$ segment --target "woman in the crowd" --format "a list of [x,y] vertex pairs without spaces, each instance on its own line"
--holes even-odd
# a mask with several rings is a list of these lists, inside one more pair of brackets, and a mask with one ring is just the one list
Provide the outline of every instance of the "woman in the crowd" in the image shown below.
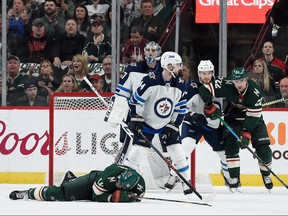
[[74,17],[77,21],[78,27],[78,32],[84,36],[86,38],[90,31],[91,27],[91,25],[88,14],[88,11],[85,5],[84,5],[81,4],[77,6],[74,11]]
[[78,86],[76,81],[73,75],[69,74],[65,74],[62,79],[62,81],[59,87],[56,91],[57,92],[78,92]]
[[81,54],[77,54],[73,56],[71,66],[70,64],[68,74],[72,74],[74,77],[77,83],[79,90],[82,91],[89,90],[89,85],[85,82],[84,77],[90,78],[89,77],[91,76],[87,73],[89,73],[89,69],[86,58],[82,55]]
[[266,101],[271,101],[271,100],[275,99],[275,94],[278,93],[277,88],[276,90],[276,85],[268,70],[267,66],[264,60],[258,59],[254,62],[253,66],[253,70],[251,74],[248,74],[248,77],[257,83],[262,90],[263,90],[264,96]]

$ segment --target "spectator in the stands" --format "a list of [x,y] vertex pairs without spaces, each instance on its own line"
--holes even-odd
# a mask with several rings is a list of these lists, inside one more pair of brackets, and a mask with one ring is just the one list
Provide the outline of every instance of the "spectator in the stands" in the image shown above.
[[47,100],[47,98],[42,96],[38,94],[38,87],[37,82],[35,78],[29,78],[24,84],[24,89],[25,95],[24,95],[20,97],[15,97],[12,101],[10,105],[13,106],[46,106],[48,105]]
[[31,31],[29,26],[30,14],[28,14],[26,9],[25,8],[25,4],[24,0],[13,0],[13,4],[12,8],[8,10],[7,17],[8,22],[7,43],[8,49],[11,55],[15,55],[19,57],[22,61],[26,54],[26,50],[27,38]]
[[59,87],[56,91],[57,92],[78,92],[79,88],[78,89],[78,85],[73,75],[71,74],[66,74],[62,77],[62,81]]
[[280,93],[276,95],[276,99],[284,99],[284,101],[279,103],[275,104],[275,107],[282,108],[288,108],[288,77],[284,77],[284,78],[280,80],[279,85],[279,87]]
[[133,26],[143,26],[143,36],[149,41],[153,41],[158,42],[162,33],[164,28],[163,24],[163,20],[157,19],[154,17],[153,12],[153,0],[142,0],[141,5],[141,16],[137,18],[135,18],[131,21],[130,28]]
[[112,78],[112,57],[111,55],[107,55],[103,60],[102,68],[104,72],[105,73],[101,76],[104,81],[103,91],[106,92],[112,92],[111,88]]
[[260,59],[262,59],[265,61],[269,72],[276,84],[283,78],[286,76],[286,69],[287,71],[286,65],[282,60],[274,56],[274,46],[272,41],[264,41],[262,49],[263,57],[260,57]]
[[94,87],[99,93],[103,92],[104,82],[104,81],[100,75],[98,74],[92,74],[94,75],[90,76],[90,81],[91,83]]
[[141,16],[141,0],[120,0],[120,5],[122,9],[123,7],[124,19],[124,23],[128,26],[130,26],[131,21],[135,18],[137,18]]
[[66,21],[68,19],[66,18],[72,17],[74,12],[75,8],[74,0],[55,0],[56,6],[56,8],[58,12],[58,16],[62,16]]
[[13,55],[12,55],[7,58],[7,105],[9,105],[9,104],[14,97],[20,97],[24,95],[24,82],[30,77],[25,73],[21,73],[20,70],[20,61],[18,57]]
[[[127,26],[124,22],[124,17],[123,10],[124,9],[120,8],[120,30],[121,28],[120,35],[120,48],[122,48],[122,47],[125,42],[129,37],[129,26]],[[112,34],[111,35],[112,25],[112,15],[111,6],[108,10],[108,12],[104,22],[103,25],[105,33],[105,35],[109,38],[111,38]]]
[[76,19],[78,26],[78,32],[84,36],[87,37],[88,33],[89,33],[91,28],[91,24],[89,18],[87,9],[85,5],[81,5],[81,4],[76,7],[75,6],[74,17]]
[[165,23],[167,20],[171,15],[174,9],[174,1],[168,0],[154,0],[154,6],[153,13],[155,17]]
[[75,54],[72,59],[72,63],[69,67],[69,69],[68,74],[69,74],[73,75],[77,83],[78,87],[80,91],[89,91],[90,88],[88,84],[85,82],[84,77],[87,77],[89,80],[90,75],[87,73],[89,73],[89,69],[86,58],[83,55],[79,54]]
[[111,6],[107,3],[102,3],[104,4],[98,3],[101,1],[99,0],[92,0],[93,3],[88,5],[86,5],[88,12],[88,14],[90,18],[94,15],[96,14],[97,15],[101,15],[99,16],[105,17],[107,13],[108,9]]
[[45,28],[47,34],[52,37],[56,37],[65,32],[65,27],[64,29],[65,23],[65,19],[64,17],[59,15],[57,9],[55,0],[45,0],[44,7],[44,15],[42,18],[44,22]]
[[84,53],[87,57],[89,63],[102,63],[104,57],[111,54],[111,49],[112,49],[110,41],[111,39],[107,37],[104,33],[104,31],[103,22],[99,19],[95,19],[92,23],[92,25],[91,30],[92,34],[89,34],[86,40],[84,49],[83,50],[83,55]]
[[54,46],[55,40],[56,39],[46,34],[44,23],[42,19],[41,18],[37,18],[33,20],[32,25],[32,31],[28,40],[26,58],[24,62],[40,63],[41,61],[45,59],[50,59],[48,60],[53,61],[55,52],[56,51],[52,49],[56,47]]
[[257,83],[260,88],[263,92],[264,94],[264,98],[267,102],[275,99],[275,94],[279,93],[278,92],[276,88],[276,85],[268,70],[267,66],[264,60],[258,59],[256,60],[255,60],[253,65],[253,69],[252,73],[248,73],[248,77]]
[[65,28],[65,33],[62,34],[59,39],[55,44],[56,48],[58,48],[54,62],[55,65],[62,65],[63,67],[67,66],[72,63],[71,62],[72,59],[75,54],[81,54],[84,46],[85,41],[85,37],[78,32],[77,23],[75,19],[74,18],[70,18],[66,21]]
[[37,82],[40,89],[39,95],[40,94],[44,96],[50,96],[53,92],[57,90],[57,89],[60,85],[60,81],[54,75],[53,67],[51,62],[48,60],[42,60],[40,64],[39,75],[37,78]]
[[143,28],[140,26],[134,26],[131,28],[130,37],[126,42],[125,42],[121,51],[121,55],[122,63],[125,64],[135,63],[141,61],[143,61],[145,56],[144,55],[144,47],[150,42],[144,38],[143,35]]
[[28,0],[26,3],[26,9],[27,11],[30,15],[32,20],[36,19],[37,18],[43,17],[44,15],[44,6],[45,0]]

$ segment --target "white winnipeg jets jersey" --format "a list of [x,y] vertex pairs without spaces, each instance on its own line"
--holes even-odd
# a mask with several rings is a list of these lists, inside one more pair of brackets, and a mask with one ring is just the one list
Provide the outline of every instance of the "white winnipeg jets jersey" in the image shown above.
[[144,130],[149,133],[159,133],[167,124],[171,122],[179,126],[182,123],[184,115],[186,114],[186,108],[185,87],[184,80],[178,77],[172,78],[170,82],[164,82],[162,75],[162,71],[156,71],[155,73],[151,73],[143,78],[141,83],[137,90],[133,95],[129,101],[131,110],[131,115],[137,115],[143,117],[147,126]]

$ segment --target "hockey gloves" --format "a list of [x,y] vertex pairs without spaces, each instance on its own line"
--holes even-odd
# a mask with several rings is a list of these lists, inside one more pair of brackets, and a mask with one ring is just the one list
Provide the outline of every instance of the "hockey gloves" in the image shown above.
[[179,128],[178,126],[171,123],[167,124],[163,131],[160,135],[160,137],[162,141],[165,145],[169,145],[179,143],[179,141],[178,139],[180,135],[179,132]]
[[237,141],[237,143],[241,149],[245,149],[248,145],[251,138],[251,135],[249,131],[245,130],[243,130],[241,137],[240,136],[241,141]]
[[208,117],[212,120],[214,120],[221,116],[221,113],[219,109],[215,106],[213,102],[209,101],[210,102],[206,102],[204,108],[204,112],[206,116],[207,117]]
[[116,190],[112,195],[111,200],[113,202],[132,202],[139,201],[135,198],[136,194],[130,191],[127,191],[119,189],[120,190]]
[[195,124],[196,126],[207,125],[208,121],[207,123],[206,117],[202,114],[195,113],[189,112],[185,115],[184,120],[185,121],[186,121],[190,123],[191,124]]
[[143,126],[144,120],[142,117],[138,116],[132,116],[129,123],[128,124],[128,128],[136,135],[140,134],[138,133],[143,130]]

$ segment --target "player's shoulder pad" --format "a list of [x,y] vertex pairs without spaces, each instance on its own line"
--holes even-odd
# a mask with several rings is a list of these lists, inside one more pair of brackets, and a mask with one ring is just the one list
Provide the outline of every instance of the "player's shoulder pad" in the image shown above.
[[125,72],[129,73],[130,72],[146,72],[146,62],[142,61],[140,61],[136,63],[130,64],[126,67]]

